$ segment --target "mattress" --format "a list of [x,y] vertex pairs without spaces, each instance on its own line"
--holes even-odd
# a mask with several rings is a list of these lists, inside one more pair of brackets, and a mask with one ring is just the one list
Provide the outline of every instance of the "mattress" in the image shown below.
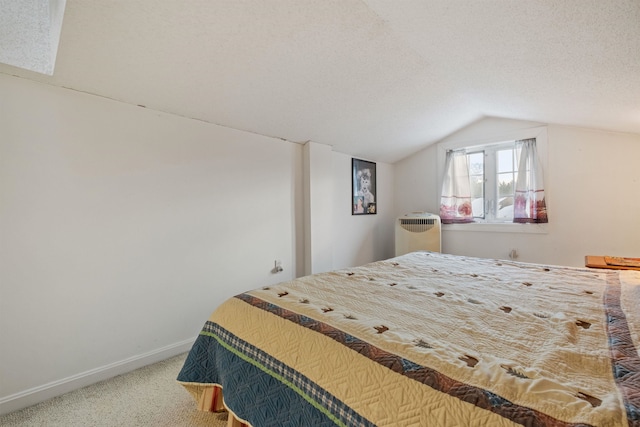
[[353,268],[312,275],[239,294],[220,305],[205,323],[177,378],[203,410],[227,409],[233,418],[252,426],[511,426],[640,426],[640,358],[637,351],[640,337],[640,272],[573,268],[456,256],[429,252],[417,252]]

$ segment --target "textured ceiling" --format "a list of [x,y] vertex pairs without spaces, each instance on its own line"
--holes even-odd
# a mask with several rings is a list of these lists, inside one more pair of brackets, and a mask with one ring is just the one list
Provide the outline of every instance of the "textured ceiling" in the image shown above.
[[640,0],[464,0],[191,0],[184,2],[157,0],[67,0],[54,76],[39,74],[0,64],[0,72],[11,74],[221,125],[296,142],[312,141],[333,146],[336,151],[372,160],[392,163],[485,116],[493,116],[640,133]]

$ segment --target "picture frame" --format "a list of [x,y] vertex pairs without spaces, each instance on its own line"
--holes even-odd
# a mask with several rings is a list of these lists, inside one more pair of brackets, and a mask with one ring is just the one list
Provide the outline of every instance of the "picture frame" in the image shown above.
[[376,163],[356,158],[352,158],[352,188],[351,209],[352,215],[369,215],[377,213],[376,186]]

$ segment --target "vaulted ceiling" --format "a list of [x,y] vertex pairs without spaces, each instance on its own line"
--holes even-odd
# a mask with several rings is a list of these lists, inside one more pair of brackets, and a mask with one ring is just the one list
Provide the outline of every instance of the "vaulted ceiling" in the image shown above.
[[198,0],[178,1],[156,0],[67,0],[53,76],[1,63],[0,72],[242,130],[297,142],[312,141],[333,146],[336,151],[372,160],[394,162],[483,117],[492,116],[640,133],[640,0]]

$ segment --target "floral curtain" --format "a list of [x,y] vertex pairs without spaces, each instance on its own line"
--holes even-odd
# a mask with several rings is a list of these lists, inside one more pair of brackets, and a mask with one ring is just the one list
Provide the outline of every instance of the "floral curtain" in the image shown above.
[[452,223],[465,223],[474,221],[472,210],[470,185],[468,159],[465,150],[451,151],[451,150],[446,153],[445,168],[441,197],[440,216],[443,224]]
[[514,222],[519,223],[547,223],[548,221],[544,189],[542,168],[538,158],[535,138],[517,141],[517,146],[520,145],[520,157],[515,190],[514,211]]

